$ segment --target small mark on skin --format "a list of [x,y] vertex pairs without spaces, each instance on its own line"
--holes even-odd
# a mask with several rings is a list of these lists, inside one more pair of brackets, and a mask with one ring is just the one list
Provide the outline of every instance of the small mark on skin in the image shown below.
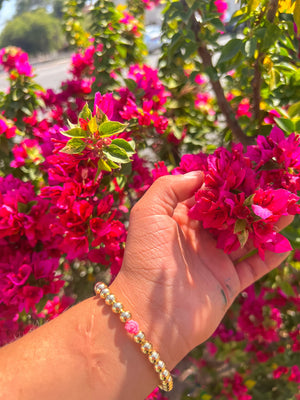
[[225,306],[227,306],[228,303],[227,298],[223,289],[221,289],[221,293],[223,297]]
[[231,299],[233,296],[233,294],[231,286],[228,284],[226,284],[226,288],[228,289],[228,293],[229,293]]

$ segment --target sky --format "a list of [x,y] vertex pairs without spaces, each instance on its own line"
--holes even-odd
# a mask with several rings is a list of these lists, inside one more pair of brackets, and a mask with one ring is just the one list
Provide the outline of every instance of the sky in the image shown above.
[[0,31],[3,29],[6,21],[12,18],[13,15],[15,10],[15,0],[5,0],[2,7],[0,11]]

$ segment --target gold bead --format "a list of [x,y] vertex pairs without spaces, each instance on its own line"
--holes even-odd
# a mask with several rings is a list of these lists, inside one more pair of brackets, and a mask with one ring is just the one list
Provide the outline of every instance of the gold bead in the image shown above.
[[171,391],[173,388],[173,379],[171,375],[170,376],[166,381],[162,381],[160,385],[159,384],[159,388],[167,392]]
[[101,298],[104,299],[110,294],[110,290],[107,288],[105,288],[101,290],[100,295]]
[[141,331],[139,331],[135,336],[134,334],[133,338],[136,343],[143,344],[145,341],[145,334]]
[[160,373],[161,372],[164,370],[165,370],[165,363],[161,360],[159,360],[154,366],[156,372]]
[[145,341],[141,346],[141,351],[145,354],[149,355],[151,353],[152,349],[153,348],[151,343],[147,341]]
[[161,381],[166,381],[171,376],[169,371],[166,369],[165,369],[161,372],[160,372],[159,376]]
[[156,364],[159,360],[159,353],[154,350],[149,355],[148,359],[149,357],[149,360],[152,364]]
[[116,299],[115,301],[115,296],[112,294],[108,294],[110,295],[107,295],[105,299],[105,303],[108,305],[113,305],[111,304],[115,303]]
[[100,294],[101,290],[102,290],[108,286],[105,283],[101,282],[97,282],[94,287],[94,292],[98,295]]
[[123,306],[121,302],[115,302],[112,306],[112,311],[115,313],[121,313],[123,310]]
[[129,320],[131,319],[131,313],[127,311],[122,311],[120,314],[120,320],[124,323],[125,323]]

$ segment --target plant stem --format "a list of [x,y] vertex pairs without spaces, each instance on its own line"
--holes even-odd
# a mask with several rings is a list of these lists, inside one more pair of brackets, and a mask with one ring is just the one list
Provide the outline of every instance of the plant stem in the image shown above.
[[256,60],[254,66],[254,75],[251,84],[253,92],[253,98],[252,115],[254,120],[259,120],[260,112],[261,92],[261,85],[262,81],[261,74],[260,65],[260,61],[263,57],[264,56],[260,53]]
[[[254,143],[254,139],[246,135],[239,124],[237,120],[233,109],[230,104],[227,100],[222,86],[218,78],[213,79],[210,75],[210,82],[216,97],[218,105],[221,111],[225,117],[228,128],[230,129],[234,138],[240,142],[245,146],[249,145]],[[200,23],[196,21],[195,14],[192,17],[192,28],[194,32],[196,39],[199,43],[198,48],[198,53],[202,60],[205,69],[213,69],[212,57],[209,50],[199,37],[200,27]]]
[[267,16],[268,21],[272,23],[273,23],[275,16],[277,12],[278,6],[278,0],[270,0],[268,7]]

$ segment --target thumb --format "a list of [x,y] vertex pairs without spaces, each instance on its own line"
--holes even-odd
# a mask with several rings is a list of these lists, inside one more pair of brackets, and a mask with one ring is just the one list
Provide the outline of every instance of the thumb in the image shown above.
[[193,196],[193,195],[201,186],[203,182],[204,176],[201,171],[193,171],[183,175],[169,175],[163,176],[156,180],[137,204],[136,207],[140,208],[145,215],[167,215],[172,216],[177,204],[186,200]]

